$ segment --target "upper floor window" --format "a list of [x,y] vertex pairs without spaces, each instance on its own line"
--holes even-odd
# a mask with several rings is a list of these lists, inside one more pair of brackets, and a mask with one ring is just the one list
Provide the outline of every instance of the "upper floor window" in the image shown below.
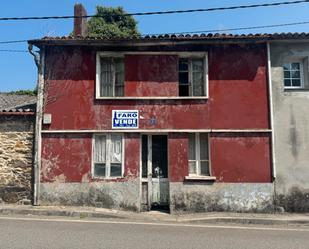
[[[96,62],[96,99],[111,99],[119,97],[119,99],[156,99],[203,98],[208,97],[208,65],[206,52],[168,52],[164,53],[148,52],[141,53],[135,52],[98,52]],[[173,75],[167,80],[161,80],[163,75]],[[125,72],[125,61],[129,63],[128,72]],[[167,65],[166,60],[172,63]],[[159,66],[154,63],[161,63]],[[179,80],[177,83],[177,75]],[[127,79],[124,78],[127,74]]]
[[207,96],[207,78],[206,55],[205,57],[179,58],[179,67],[178,71],[179,81],[179,96]]
[[284,75],[284,87],[288,89],[289,88],[302,88],[303,86],[303,67],[301,62],[292,62],[290,63],[286,63],[283,65]]
[[99,69],[100,74],[99,85],[96,87],[98,87],[99,97],[117,97],[124,96],[124,59],[120,57],[101,57],[100,60],[100,66],[99,64],[100,70]]

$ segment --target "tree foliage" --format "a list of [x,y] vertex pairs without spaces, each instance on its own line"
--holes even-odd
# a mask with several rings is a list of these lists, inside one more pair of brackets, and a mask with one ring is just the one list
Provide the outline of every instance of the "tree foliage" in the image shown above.
[[33,96],[37,95],[37,89],[33,89],[35,90],[20,90],[12,91],[8,92],[8,94],[17,95],[28,95]]
[[140,34],[137,27],[137,22],[132,16],[126,15],[126,13],[122,7],[118,7],[114,8],[112,7],[96,6],[96,17],[91,17],[87,23],[88,36],[93,37],[107,39],[115,39],[121,38],[125,39],[132,38],[139,38]]

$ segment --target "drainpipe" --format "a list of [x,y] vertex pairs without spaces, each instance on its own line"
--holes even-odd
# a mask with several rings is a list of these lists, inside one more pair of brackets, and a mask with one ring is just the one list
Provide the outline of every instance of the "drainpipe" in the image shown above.
[[271,59],[270,48],[270,44],[271,43],[267,42],[267,67],[268,77],[269,97],[269,104],[270,116],[271,140],[272,164],[272,177],[274,181],[276,177],[276,165],[275,146],[275,136],[274,121],[273,102],[272,95],[273,97],[272,90],[272,86],[271,67]]
[[42,125],[43,109],[44,87],[44,79],[45,57],[45,49],[41,48],[39,53],[33,51],[33,47],[30,43],[28,47],[29,52],[33,57],[38,70],[37,91],[36,117],[35,129],[34,140],[34,157],[33,164],[34,176],[33,205],[35,206],[39,205],[39,190],[40,180],[41,158],[41,135]]

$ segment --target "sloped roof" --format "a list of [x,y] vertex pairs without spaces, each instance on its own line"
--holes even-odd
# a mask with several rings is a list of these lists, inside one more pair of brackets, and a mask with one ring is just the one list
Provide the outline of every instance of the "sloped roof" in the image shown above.
[[304,40],[309,39],[309,33],[302,32],[304,33],[268,33],[246,34],[236,34],[214,33],[187,34],[170,34],[150,35],[146,35],[139,38],[123,39],[105,39],[94,37],[71,36],[53,37],[44,37],[40,39],[29,40],[28,43],[36,45],[50,45],[54,44],[75,45],[87,45],[104,43],[108,44],[111,43],[121,43],[119,44],[128,43],[154,42],[167,41],[175,42],[186,41],[206,41],[210,42],[221,41],[262,41],[285,40]]
[[7,93],[0,93],[0,112],[34,112],[35,110],[36,100],[36,96],[28,95],[13,94]]

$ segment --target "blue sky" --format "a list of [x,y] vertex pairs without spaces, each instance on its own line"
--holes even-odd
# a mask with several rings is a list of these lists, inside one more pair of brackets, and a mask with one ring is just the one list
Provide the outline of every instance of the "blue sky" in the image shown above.
[[[260,8],[237,10],[211,12],[154,16],[142,16],[137,18],[139,29],[143,34],[150,33],[166,33],[186,31],[194,31],[265,25],[305,21],[309,21],[309,3],[293,5],[278,7]],[[123,6],[127,12],[165,11],[166,10],[203,8],[229,6],[236,5],[278,2],[283,0],[203,0],[150,0],[146,1],[138,0],[107,0],[103,1],[95,0],[79,0],[78,3],[83,3],[89,14],[94,14],[96,5],[115,6]],[[36,82],[36,69],[32,57],[27,53],[0,52],[0,66],[1,70],[0,87],[0,92],[22,89],[34,89]],[[0,21],[0,41],[20,40],[38,38],[45,36],[59,36],[66,35],[71,32],[73,24],[73,20],[13,21]],[[73,15],[73,5],[78,1],[72,0],[10,0],[1,2],[0,17],[37,16],[66,15]],[[309,32],[309,24],[296,26],[272,28],[241,31],[241,33],[282,32]],[[0,50],[9,49],[27,50],[27,43],[19,43],[17,44],[0,44]]]

